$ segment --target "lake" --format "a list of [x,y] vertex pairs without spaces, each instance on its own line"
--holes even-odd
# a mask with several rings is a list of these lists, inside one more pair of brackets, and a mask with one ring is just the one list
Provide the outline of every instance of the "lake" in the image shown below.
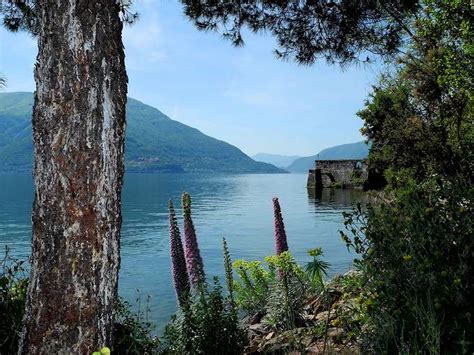
[[[344,228],[342,212],[351,210],[353,204],[365,198],[361,190],[343,190],[325,189],[319,197],[306,191],[306,174],[248,175],[137,174],[128,174],[125,178],[125,185],[123,193],[123,224],[121,244],[121,268],[119,286],[119,294],[136,306],[137,290],[141,296],[141,309],[145,305],[147,296],[150,295],[148,318],[161,330],[175,310],[176,306],[170,271],[168,222],[167,205],[170,198],[174,200],[177,214],[181,215],[180,196],[184,190],[192,195],[192,213],[207,276],[223,276],[222,237],[226,237],[233,260],[240,258],[251,259],[260,259],[274,252],[272,197],[279,197],[287,233],[289,247],[298,262],[303,263],[311,259],[306,253],[308,249],[321,246],[325,253],[325,259],[331,263],[330,275],[344,272],[350,268],[353,258],[341,240],[338,231]],[[0,175],[0,246],[3,252],[4,245],[10,246],[14,256],[26,258],[30,251],[31,227],[30,217],[33,195],[32,179],[30,175]]]

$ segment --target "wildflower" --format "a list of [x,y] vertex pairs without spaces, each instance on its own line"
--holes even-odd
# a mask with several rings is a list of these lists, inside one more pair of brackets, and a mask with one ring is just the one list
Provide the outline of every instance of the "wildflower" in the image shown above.
[[405,261],[410,261],[414,258],[410,255],[404,255],[403,258]]
[[185,305],[190,289],[188,276],[186,268],[186,264],[179,228],[176,219],[174,207],[172,202],[170,199],[169,204],[170,250],[172,269],[173,281],[178,301],[181,307]]
[[185,192],[182,196],[182,200],[184,223],[184,247],[187,270],[192,286],[195,287],[204,281],[204,272],[203,263],[198,245],[196,234],[191,215],[191,198],[189,194]]
[[273,200],[274,217],[275,233],[275,244],[276,254],[279,255],[283,252],[288,250],[288,247],[286,234],[282,215],[279,203],[278,198],[274,197]]

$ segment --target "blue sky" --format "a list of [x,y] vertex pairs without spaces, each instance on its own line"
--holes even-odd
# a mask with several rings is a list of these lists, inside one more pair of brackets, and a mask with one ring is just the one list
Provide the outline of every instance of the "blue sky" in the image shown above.
[[[129,96],[155,107],[174,119],[196,128],[209,135],[235,145],[250,155],[260,152],[294,155],[312,155],[329,146],[358,141],[363,139],[359,132],[362,122],[356,115],[377,77],[379,67],[350,67],[343,71],[338,66],[329,66],[321,61],[310,67],[277,60],[272,51],[275,42],[270,36],[249,34],[245,36],[246,44],[243,48],[235,48],[216,33],[198,32],[184,16],[179,1],[136,0],[136,7],[141,16],[139,22],[123,31],[129,80]],[[0,28],[0,72],[8,78],[7,91],[34,91],[33,69],[36,53],[36,43],[27,33],[13,34]]]

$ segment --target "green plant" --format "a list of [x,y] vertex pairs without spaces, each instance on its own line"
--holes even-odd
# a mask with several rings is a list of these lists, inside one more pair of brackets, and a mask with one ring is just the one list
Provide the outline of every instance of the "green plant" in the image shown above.
[[307,263],[305,267],[305,271],[309,278],[311,287],[316,291],[321,290],[324,286],[324,276],[327,276],[327,271],[330,266],[329,263],[321,259],[324,254],[322,248],[316,248],[308,250],[308,254],[313,257],[313,260]]
[[11,256],[8,247],[5,247],[5,253],[3,258],[0,262],[0,354],[12,354],[17,352],[22,319],[24,313],[28,281],[25,266],[25,262]]
[[223,240],[223,249],[224,265],[225,277],[228,293],[229,302],[231,307],[234,312],[236,311],[235,307],[234,292],[234,281],[232,267],[232,262],[231,258],[226,239],[224,237]]
[[234,280],[233,287],[235,291],[235,300],[239,308],[246,313],[252,315],[258,312],[264,312],[267,301],[268,294],[271,284],[274,283],[276,275],[275,268],[265,269],[260,261],[247,261],[240,259],[233,262],[233,267],[237,274],[238,279]]
[[96,351],[91,355],[110,355],[111,353],[110,349],[108,347],[104,347],[99,350],[101,351]]
[[187,305],[180,310],[172,319],[166,328],[164,336],[165,341],[164,348],[164,353],[177,354],[241,354],[245,341],[245,336],[238,324],[238,319],[236,314],[233,310],[228,308],[222,294],[222,289],[217,278],[214,278],[214,283],[211,289],[205,284],[201,284],[200,290],[193,295]]
[[265,257],[265,266],[259,261],[253,261],[237,260],[233,266],[239,278],[234,281],[234,286],[236,303],[239,309],[249,316],[259,315],[264,318],[265,323],[279,330],[290,329],[301,322],[301,314],[308,287],[308,278],[300,266],[296,264],[289,251],[285,251],[278,255]]
[[474,189],[470,186],[452,182],[438,176],[418,184],[412,184],[394,191],[392,202],[382,204],[376,208],[369,206],[365,214],[360,208],[350,214],[346,214],[346,224],[349,234],[341,233],[347,245],[361,255],[361,261],[364,266],[363,279],[367,289],[361,296],[361,301],[370,317],[370,331],[366,333],[366,343],[377,351],[403,351],[408,348],[424,352],[437,348],[442,352],[459,353],[462,347],[471,352],[474,346],[473,305],[474,289],[473,269],[474,261],[474,217]]
[[137,295],[138,310],[136,314],[131,313],[131,305],[126,301],[120,298],[117,302],[116,309],[117,315],[115,324],[114,335],[113,354],[150,354],[157,353],[160,342],[157,337],[152,334],[154,328],[148,320],[148,298],[145,312],[141,311],[140,294]]
[[270,270],[277,270],[277,276],[271,286],[266,307],[266,313],[265,322],[278,330],[284,330],[291,329],[302,323],[302,312],[308,288],[308,279],[302,268],[297,264],[289,251],[285,251],[278,255],[265,257],[265,260],[268,265]]

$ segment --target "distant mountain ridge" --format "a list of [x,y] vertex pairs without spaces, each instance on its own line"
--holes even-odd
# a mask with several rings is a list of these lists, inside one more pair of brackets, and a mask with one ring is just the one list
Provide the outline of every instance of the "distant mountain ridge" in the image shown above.
[[[255,161],[234,146],[206,135],[198,130],[171,119],[160,111],[135,99],[129,98],[127,105],[127,126],[125,146],[125,163],[127,172],[206,172],[229,173],[282,173],[282,170],[270,164]],[[0,172],[27,172],[32,170],[33,152],[31,126],[31,119],[33,100],[33,94],[28,92],[15,92],[13,93],[0,93]]]
[[317,154],[312,156],[299,158],[289,165],[285,169],[291,172],[296,173],[308,172],[308,170],[314,168],[314,163],[316,159],[326,160],[339,159],[363,159],[367,158],[370,147],[364,140],[360,142],[352,143],[340,145],[324,149]]
[[271,154],[265,153],[258,153],[254,155],[251,158],[257,161],[268,163],[276,166],[280,168],[284,168],[288,166],[293,163],[296,159],[300,158],[300,156],[294,155],[290,156],[286,155]]

